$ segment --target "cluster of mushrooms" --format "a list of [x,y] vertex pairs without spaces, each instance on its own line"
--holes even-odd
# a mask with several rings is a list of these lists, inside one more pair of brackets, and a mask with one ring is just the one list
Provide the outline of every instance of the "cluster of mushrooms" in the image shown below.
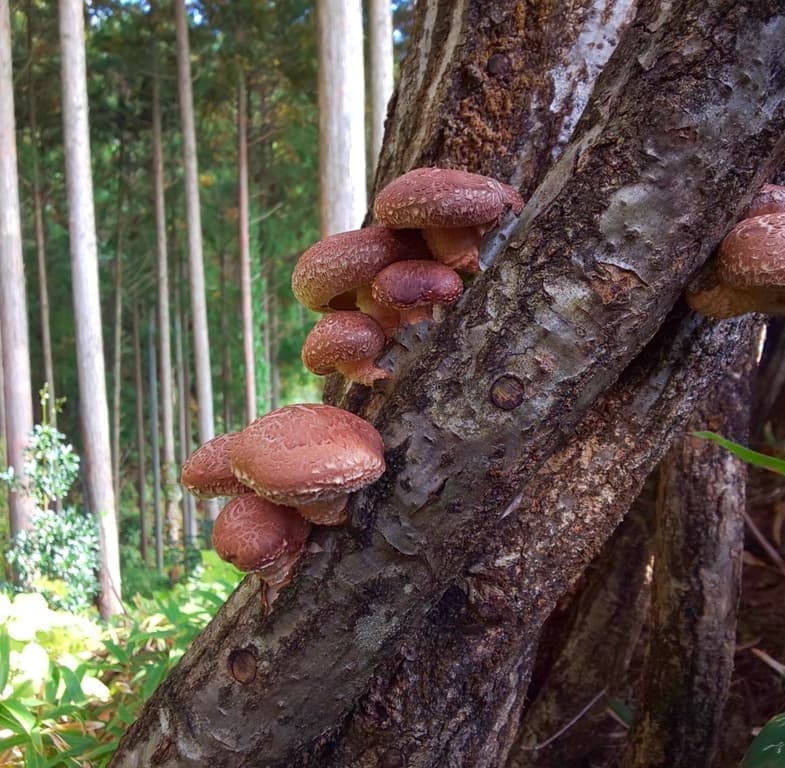
[[785,186],[767,184],[757,193],[734,229],[724,238],[716,258],[710,262],[687,290],[686,298],[690,307],[709,317],[721,319],[753,312],[785,314]]
[[[456,170],[419,168],[399,177],[377,195],[373,210],[379,225],[330,236],[304,251],[293,271],[292,289],[303,305],[324,315],[307,336],[301,355],[307,369],[321,376],[338,370],[348,379],[368,386],[390,375],[375,362],[398,326],[432,319],[433,307],[451,305],[464,291],[460,273],[478,273],[481,238],[507,209],[520,214],[523,200],[513,188],[488,177]],[[342,409],[322,404],[299,404],[279,408],[259,418],[239,432],[219,435],[198,448],[183,465],[181,483],[198,498],[232,497],[215,520],[211,541],[218,555],[243,570],[261,575],[263,604],[268,611],[279,590],[288,583],[294,565],[306,547],[311,525],[339,525],[346,521],[348,494],[376,481],[385,470],[384,447],[380,434],[370,423]]]

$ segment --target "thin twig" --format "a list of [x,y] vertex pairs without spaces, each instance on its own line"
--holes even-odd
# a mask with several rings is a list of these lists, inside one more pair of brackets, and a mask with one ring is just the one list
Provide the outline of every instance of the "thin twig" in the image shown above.
[[746,510],[742,510],[743,517],[752,534],[763,548],[781,573],[785,576],[785,562],[777,550],[770,543],[753,521]]
[[607,689],[603,687],[573,719],[568,722],[557,732],[543,742],[532,746],[524,746],[519,749],[522,751],[536,751],[547,747],[561,736],[577,723],[580,719],[584,717],[588,712],[606,693]]

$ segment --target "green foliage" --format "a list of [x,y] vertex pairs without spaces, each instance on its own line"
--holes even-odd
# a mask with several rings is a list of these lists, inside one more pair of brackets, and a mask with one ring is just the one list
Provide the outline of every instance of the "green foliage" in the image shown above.
[[108,762],[119,741],[147,699],[185,651],[194,636],[203,629],[237,583],[239,573],[211,552],[204,552],[198,575],[168,591],[155,593],[149,598],[136,597],[127,615],[109,626],[87,618],[51,610],[40,595],[20,594],[12,600],[0,594],[0,766],[54,766],[99,768]]
[[724,448],[742,460],[752,465],[769,470],[776,473],[785,475],[785,460],[770,456],[753,450],[725,438],[711,431],[697,431],[692,434],[697,437],[709,440]]
[[744,756],[740,768],[785,768],[785,713],[781,713],[772,718],[762,729],[753,741]]
[[20,584],[25,588],[36,590],[45,596],[50,605],[69,611],[75,611],[89,607],[98,591],[99,544],[97,524],[94,517],[82,514],[70,506],[61,513],[47,509],[39,509],[34,512],[32,529],[19,533],[6,558],[16,569]]

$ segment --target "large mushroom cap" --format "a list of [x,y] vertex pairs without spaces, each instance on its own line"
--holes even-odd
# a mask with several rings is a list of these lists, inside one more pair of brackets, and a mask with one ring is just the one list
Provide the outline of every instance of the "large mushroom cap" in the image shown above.
[[239,570],[257,572],[270,584],[278,584],[286,580],[291,567],[301,554],[308,536],[310,525],[293,509],[275,504],[253,493],[247,492],[226,504],[216,519],[212,534],[213,545],[219,557],[234,564]]
[[417,255],[424,247],[415,233],[398,233],[382,227],[369,227],[364,229],[340,233],[323,239],[306,250],[299,258],[292,275],[292,290],[298,301],[312,310],[323,312],[333,309],[350,309],[354,307],[355,293],[360,287],[369,285],[376,274],[388,264]]
[[373,318],[360,312],[352,311],[337,311],[326,315],[319,320],[306,337],[302,350],[302,360],[307,369],[318,375],[325,375],[339,371],[349,378],[360,383],[369,384],[377,379],[388,377],[387,372],[374,365],[374,360],[383,350],[386,339],[384,330]]
[[229,452],[229,448],[238,433],[230,433],[216,436],[199,447],[183,464],[181,478],[182,485],[197,498],[212,498],[222,496],[234,496],[248,492],[248,488],[241,483],[232,472]]
[[785,186],[770,184],[765,184],[755,196],[746,210],[743,215],[744,219],[772,213],[785,213]]
[[297,507],[330,502],[377,480],[385,470],[383,442],[378,432],[370,423],[347,411],[324,404],[302,404],[287,406],[273,411],[253,422],[241,432],[231,446],[231,464],[236,476],[257,493],[277,503]]
[[741,221],[725,238],[721,245],[718,257],[718,272],[720,281],[735,288],[750,289],[760,288],[769,289],[785,289],[785,212],[758,216]]
[[515,189],[492,178],[459,170],[431,168],[417,168],[394,180],[377,194],[374,205],[374,214],[379,222],[390,227],[429,228],[433,227],[444,228],[476,226],[495,221],[509,205],[516,214],[522,210],[522,199]]

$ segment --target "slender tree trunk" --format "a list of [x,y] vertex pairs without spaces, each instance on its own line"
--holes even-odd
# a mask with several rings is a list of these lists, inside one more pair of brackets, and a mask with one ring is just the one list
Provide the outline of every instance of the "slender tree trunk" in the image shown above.
[[[187,16],[184,0],[175,0],[178,80],[183,143],[183,156],[185,179],[185,190],[191,308],[198,410],[199,440],[205,442],[214,436],[213,392],[212,385],[205,288],[198,178],[197,148],[195,131]],[[209,519],[214,520],[218,513],[218,506],[214,500],[205,503]]]
[[273,300],[272,295],[272,266],[268,260],[264,260],[261,266],[261,273],[263,277],[262,296],[262,316],[263,326],[262,331],[264,363],[264,402],[268,409],[273,408],[273,359],[272,346],[273,342],[272,325]]
[[77,359],[83,444],[89,448],[85,453],[84,466],[89,510],[98,517],[101,558],[99,608],[102,617],[106,618],[121,611],[121,584],[117,522],[111,471],[111,455],[98,277],[98,266],[90,157],[83,7],[79,0],[59,0],[63,96],[63,116],[71,259],[72,263]]
[[368,22],[370,57],[371,62],[370,85],[372,112],[371,143],[371,168],[375,170],[382,144],[387,107],[393,92],[394,84],[393,24],[392,4],[389,0],[369,0]]
[[146,444],[146,436],[144,412],[144,390],[143,363],[141,346],[140,310],[136,300],[133,306],[133,334],[136,398],[136,425],[138,458],[137,463],[137,485],[140,527],[140,553],[143,563],[148,564],[148,547],[149,535],[146,504],[146,468],[145,464]]
[[278,358],[279,354],[280,326],[279,320],[278,297],[274,287],[271,287],[269,297],[269,304],[270,316],[269,320],[270,334],[270,396],[271,408],[275,409],[279,407],[280,403],[280,371]]
[[245,396],[245,423],[249,423],[256,418],[256,370],[254,348],[254,334],[251,269],[249,218],[249,185],[247,135],[248,123],[246,110],[247,96],[244,72],[241,68],[239,76],[237,116],[238,124],[238,206],[239,210],[238,227],[239,258],[240,262],[241,309],[243,341]]
[[[43,216],[43,197],[40,180],[39,137],[37,126],[36,89],[33,66],[28,67],[28,109],[30,138],[30,151],[32,163],[32,181],[35,243],[38,278],[42,352],[48,396],[47,404],[47,422],[53,426],[57,426],[57,413],[52,350],[45,239],[45,232]],[[33,56],[33,5],[30,1],[27,6],[28,46],[29,55]],[[55,504],[62,506],[62,500],[57,499]]]
[[160,367],[163,492],[166,506],[166,535],[169,546],[178,547],[181,541],[179,503],[182,494],[178,482],[178,472],[175,459],[174,418],[174,394],[171,365],[169,275],[166,224],[160,95],[160,84],[158,74],[158,59],[156,50],[156,72],[153,82],[152,149],[157,262],[158,304]]
[[323,237],[335,233],[354,229],[360,226],[367,209],[365,145],[365,98],[362,13],[361,0],[319,0],[317,7],[319,46],[319,104],[321,227]]
[[[635,718],[635,725],[620,764],[632,768],[710,768],[720,737],[720,723],[728,693],[736,644],[736,613],[741,583],[746,475],[746,465],[720,446],[688,435],[677,442],[663,464],[657,513],[657,532],[655,540],[651,638],[644,676],[644,693]],[[692,429],[712,429],[737,442],[748,443],[751,399],[751,380],[755,353],[753,337],[746,348],[740,347],[724,379],[693,415]]]
[[[754,330],[749,317],[716,324],[687,312],[678,300],[687,282],[716,247],[754,191],[785,156],[785,71],[780,64],[785,13],[753,1],[705,0],[670,4],[641,0],[634,22],[617,37],[631,4],[588,5],[547,6],[479,0],[425,1],[417,4],[414,38],[383,148],[377,185],[414,165],[459,164],[517,182],[532,197],[517,222],[507,218],[482,250],[487,267],[442,324],[432,327],[423,342],[389,353],[394,375],[390,388],[328,389],[329,399],[372,420],[384,438],[388,463],[384,480],[351,496],[351,529],[328,532],[320,552],[307,554],[268,617],[260,614],[257,579],[247,578],[149,702],[113,757],[113,765],[245,764],[355,768],[378,766],[503,766],[515,738],[543,622],[611,536],[656,463]],[[586,44],[599,33],[606,45]],[[580,104],[586,83],[592,98]]]
[[[227,341],[222,344],[221,383],[223,414],[223,432],[231,432],[232,417],[231,400],[232,378],[232,370],[230,346]],[[226,251],[222,250],[220,258],[220,292],[221,314],[221,336],[223,340],[229,340],[229,315],[230,309],[227,297],[227,282],[231,280],[231,275],[227,275],[228,263]]]
[[120,172],[118,187],[118,197],[116,231],[116,243],[114,281],[114,343],[112,373],[113,390],[112,397],[112,438],[113,484],[115,500],[120,501],[120,467],[121,463],[120,452],[122,372],[123,278],[124,225],[125,219],[124,207],[125,187],[123,176],[123,150],[121,145],[119,166]]
[[164,542],[163,519],[161,507],[161,477],[160,466],[159,423],[157,357],[155,338],[156,334],[156,314],[155,309],[151,307],[148,325],[147,343],[148,347],[148,370],[150,401],[150,431],[152,466],[153,505],[154,534],[156,558],[156,567],[159,573],[163,573],[164,567]]
[[14,107],[9,0],[0,0],[0,332],[2,336],[6,441],[6,459],[8,466],[13,468],[21,484],[9,490],[10,533],[12,537],[29,528],[34,507],[33,500],[24,491],[25,484],[23,475],[24,453],[33,426],[32,393],[29,348],[26,293],[18,186]]

